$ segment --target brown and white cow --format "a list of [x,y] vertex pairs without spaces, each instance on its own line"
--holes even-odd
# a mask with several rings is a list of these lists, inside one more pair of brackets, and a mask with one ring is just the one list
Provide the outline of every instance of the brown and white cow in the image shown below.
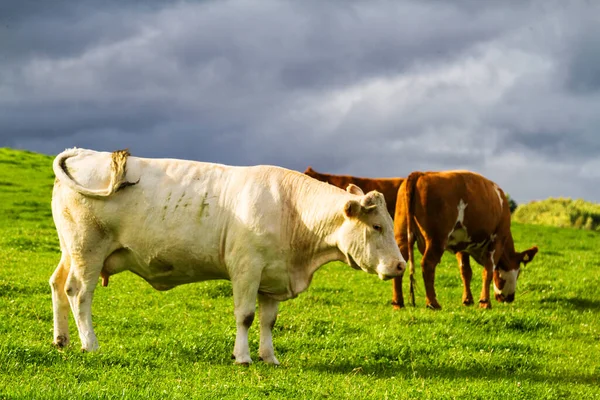
[[[489,294],[492,278],[496,300],[510,302],[514,300],[517,280],[522,266],[533,260],[538,248],[534,247],[522,252],[515,251],[511,230],[511,215],[505,194],[495,183],[476,173],[465,171],[448,171],[444,172],[414,172],[409,175],[404,185],[400,188],[396,205],[395,226],[396,241],[400,244],[402,254],[407,255],[411,273],[411,297],[414,305],[413,279],[414,267],[413,246],[416,241],[422,256],[421,264],[426,293],[426,305],[434,309],[441,308],[437,300],[434,285],[435,270],[445,250],[457,254],[464,286],[463,304],[473,304],[473,298],[470,288],[472,273],[467,254],[483,266],[483,284],[479,302],[481,308],[491,308]],[[402,285],[394,285],[394,290],[402,289]],[[397,293],[398,297],[402,298],[402,293]]]
[[259,303],[260,330],[259,357],[267,363],[278,364],[272,345],[272,328],[276,320],[279,301],[290,299],[307,289],[316,270],[327,262],[339,260],[385,279],[400,275],[405,270],[405,263],[394,240],[393,223],[381,194],[373,191],[366,194],[352,184],[347,191],[316,181],[298,172],[272,166],[237,167],[173,159],[152,159],[132,157],[125,151],[111,153],[72,148],[55,157],[53,167],[56,178],[52,199],[52,211],[63,256],[50,280],[54,315],[54,344],[60,348],[69,342],[68,314],[70,305],[76,322],[83,351],[93,351],[99,347],[93,328],[91,308],[92,298],[99,276],[107,285],[109,276],[127,270],[139,275],[158,290],[167,290],[182,284],[215,279],[226,279],[232,282],[237,333],[233,353],[236,363],[251,364],[247,332],[254,319],[257,298]]

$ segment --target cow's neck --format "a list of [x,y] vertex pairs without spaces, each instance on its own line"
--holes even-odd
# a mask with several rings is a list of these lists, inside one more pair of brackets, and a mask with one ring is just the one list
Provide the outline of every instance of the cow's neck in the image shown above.
[[504,246],[502,257],[502,262],[499,263],[500,266],[505,265],[511,265],[511,260],[515,259],[516,257],[516,251],[514,246],[514,242],[511,234],[509,233]]
[[[319,182],[304,179],[298,183],[296,187],[302,195],[294,197],[299,201],[294,208],[299,218],[299,222],[293,225],[291,235],[292,243],[296,249],[293,259],[294,282],[298,285],[292,290],[297,294],[307,288],[315,271],[323,265],[333,261],[347,261],[343,252],[337,246],[339,230],[344,222],[343,208],[346,202],[354,196],[338,196],[342,192],[339,188]],[[327,192],[338,194],[334,196],[327,196]]]

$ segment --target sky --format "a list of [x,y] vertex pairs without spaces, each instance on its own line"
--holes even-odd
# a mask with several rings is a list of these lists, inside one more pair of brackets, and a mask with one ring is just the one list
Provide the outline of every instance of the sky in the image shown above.
[[600,2],[593,0],[487,0],[320,0],[284,1],[266,0],[172,1],[144,0],[23,0],[0,3],[0,146],[24,149],[53,155],[73,146],[105,151],[128,148],[134,156],[180,158],[236,165],[271,164],[302,171],[309,165],[321,172],[376,177],[406,176],[412,171],[466,169],[478,172],[498,183],[518,204],[550,197],[571,197],[600,203]]

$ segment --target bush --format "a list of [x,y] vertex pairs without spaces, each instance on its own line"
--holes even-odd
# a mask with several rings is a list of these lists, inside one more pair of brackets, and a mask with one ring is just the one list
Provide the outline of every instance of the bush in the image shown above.
[[518,206],[513,215],[513,220],[517,222],[542,225],[548,225],[560,227],[574,227],[574,228],[600,231],[600,204],[588,202],[581,199],[574,200],[566,198],[549,198],[542,201],[534,201],[527,204]]
[[509,194],[506,194],[506,196],[509,206],[510,212],[512,215],[518,206],[517,202],[513,199],[511,197]]

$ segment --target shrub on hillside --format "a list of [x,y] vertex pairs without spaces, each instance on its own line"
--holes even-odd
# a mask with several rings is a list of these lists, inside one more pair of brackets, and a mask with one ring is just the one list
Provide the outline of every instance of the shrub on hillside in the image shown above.
[[517,202],[513,199],[511,197],[509,194],[506,194],[506,196],[509,206],[510,212],[512,215],[518,206]]
[[540,201],[535,201],[522,205],[518,206],[513,215],[513,220],[517,222],[562,227],[571,227],[596,231],[600,231],[600,204],[588,202],[581,199],[574,200],[566,198],[550,198]]

